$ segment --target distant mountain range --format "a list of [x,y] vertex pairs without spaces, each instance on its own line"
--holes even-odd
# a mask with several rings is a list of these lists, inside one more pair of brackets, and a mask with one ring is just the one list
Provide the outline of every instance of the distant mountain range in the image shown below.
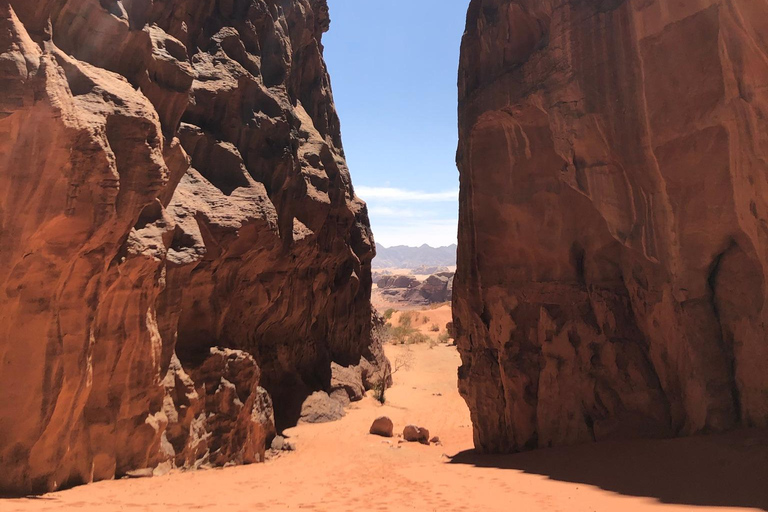
[[377,243],[377,255],[373,262],[373,268],[396,268],[413,269],[418,267],[445,266],[451,266],[456,265],[456,257],[457,245],[453,244],[448,246],[435,248],[425,244],[419,247],[397,246],[387,248]]

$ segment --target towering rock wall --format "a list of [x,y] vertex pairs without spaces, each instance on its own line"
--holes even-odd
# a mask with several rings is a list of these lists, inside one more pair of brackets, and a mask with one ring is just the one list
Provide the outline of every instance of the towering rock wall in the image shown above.
[[744,426],[768,426],[768,355],[766,291],[768,240],[768,1],[756,0],[472,0],[469,10],[460,66],[460,144],[458,158],[461,174],[459,257],[454,296],[455,323],[462,360],[458,385],[471,410],[478,449],[501,452],[622,437],[687,435]]
[[0,493],[45,491],[125,474],[131,470],[259,461],[275,429],[272,400],[278,423],[296,421],[302,397],[330,386],[332,361],[343,366],[362,365],[364,378],[385,360],[371,334],[371,262],[375,250],[364,203],[355,196],[345,160],[320,39],[329,26],[326,0],[0,0],[0,425]]

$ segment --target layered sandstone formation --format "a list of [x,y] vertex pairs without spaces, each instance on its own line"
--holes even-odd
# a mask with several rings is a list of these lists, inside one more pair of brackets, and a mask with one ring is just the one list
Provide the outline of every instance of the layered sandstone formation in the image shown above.
[[685,435],[746,426],[768,426],[768,357],[766,292],[768,238],[768,5],[765,1],[719,0],[472,0],[469,10],[460,66],[460,142],[458,161],[461,172],[459,256],[454,305],[455,327],[463,362],[459,377],[461,391],[471,410],[478,449],[501,452],[620,437]]
[[372,335],[370,262],[375,252],[364,203],[355,196],[341,147],[339,123],[322,54],[321,36],[330,26],[326,0],[0,0],[0,411],[0,492],[39,492],[122,475],[131,471],[260,461],[276,427],[298,420],[302,399],[317,390],[331,390],[332,365],[355,368],[367,383],[384,359]]

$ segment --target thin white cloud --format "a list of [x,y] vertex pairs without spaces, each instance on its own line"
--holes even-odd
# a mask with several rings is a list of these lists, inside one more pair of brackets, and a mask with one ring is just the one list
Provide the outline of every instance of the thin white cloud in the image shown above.
[[407,218],[417,217],[420,214],[411,209],[395,208],[378,205],[369,206],[369,213],[371,216],[380,217]]
[[444,246],[456,243],[458,219],[404,219],[399,222],[391,223],[382,222],[372,218],[375,241],[387,247],[398,245],[419,246],[425,243],[434,247]]
[[458,200],[458,190],[453,190],[438,192],[430,192],[414,191],[391,187],[379,187],[357,186],[355,189],[358,196],[365,200],[370,200],[381,199],[391,201],[399,201],[403,202],[407,201],[438,202],[450,202]]

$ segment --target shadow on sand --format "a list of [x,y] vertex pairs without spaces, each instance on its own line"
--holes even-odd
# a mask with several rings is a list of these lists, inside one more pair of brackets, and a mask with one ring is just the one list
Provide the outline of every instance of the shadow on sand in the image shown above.
[[509,455],[485,455],[470,451],[460,452],[451,459],[451,463],[515,470],[546,476],[554,480],[592,485],[613,492],[625,495],[654,498],[664,503],[703,506],[743,507],[768,510],[768,431],[749,430],[724,435],[695,437],[682,439],[609,442],[571,447],[548,449]]

